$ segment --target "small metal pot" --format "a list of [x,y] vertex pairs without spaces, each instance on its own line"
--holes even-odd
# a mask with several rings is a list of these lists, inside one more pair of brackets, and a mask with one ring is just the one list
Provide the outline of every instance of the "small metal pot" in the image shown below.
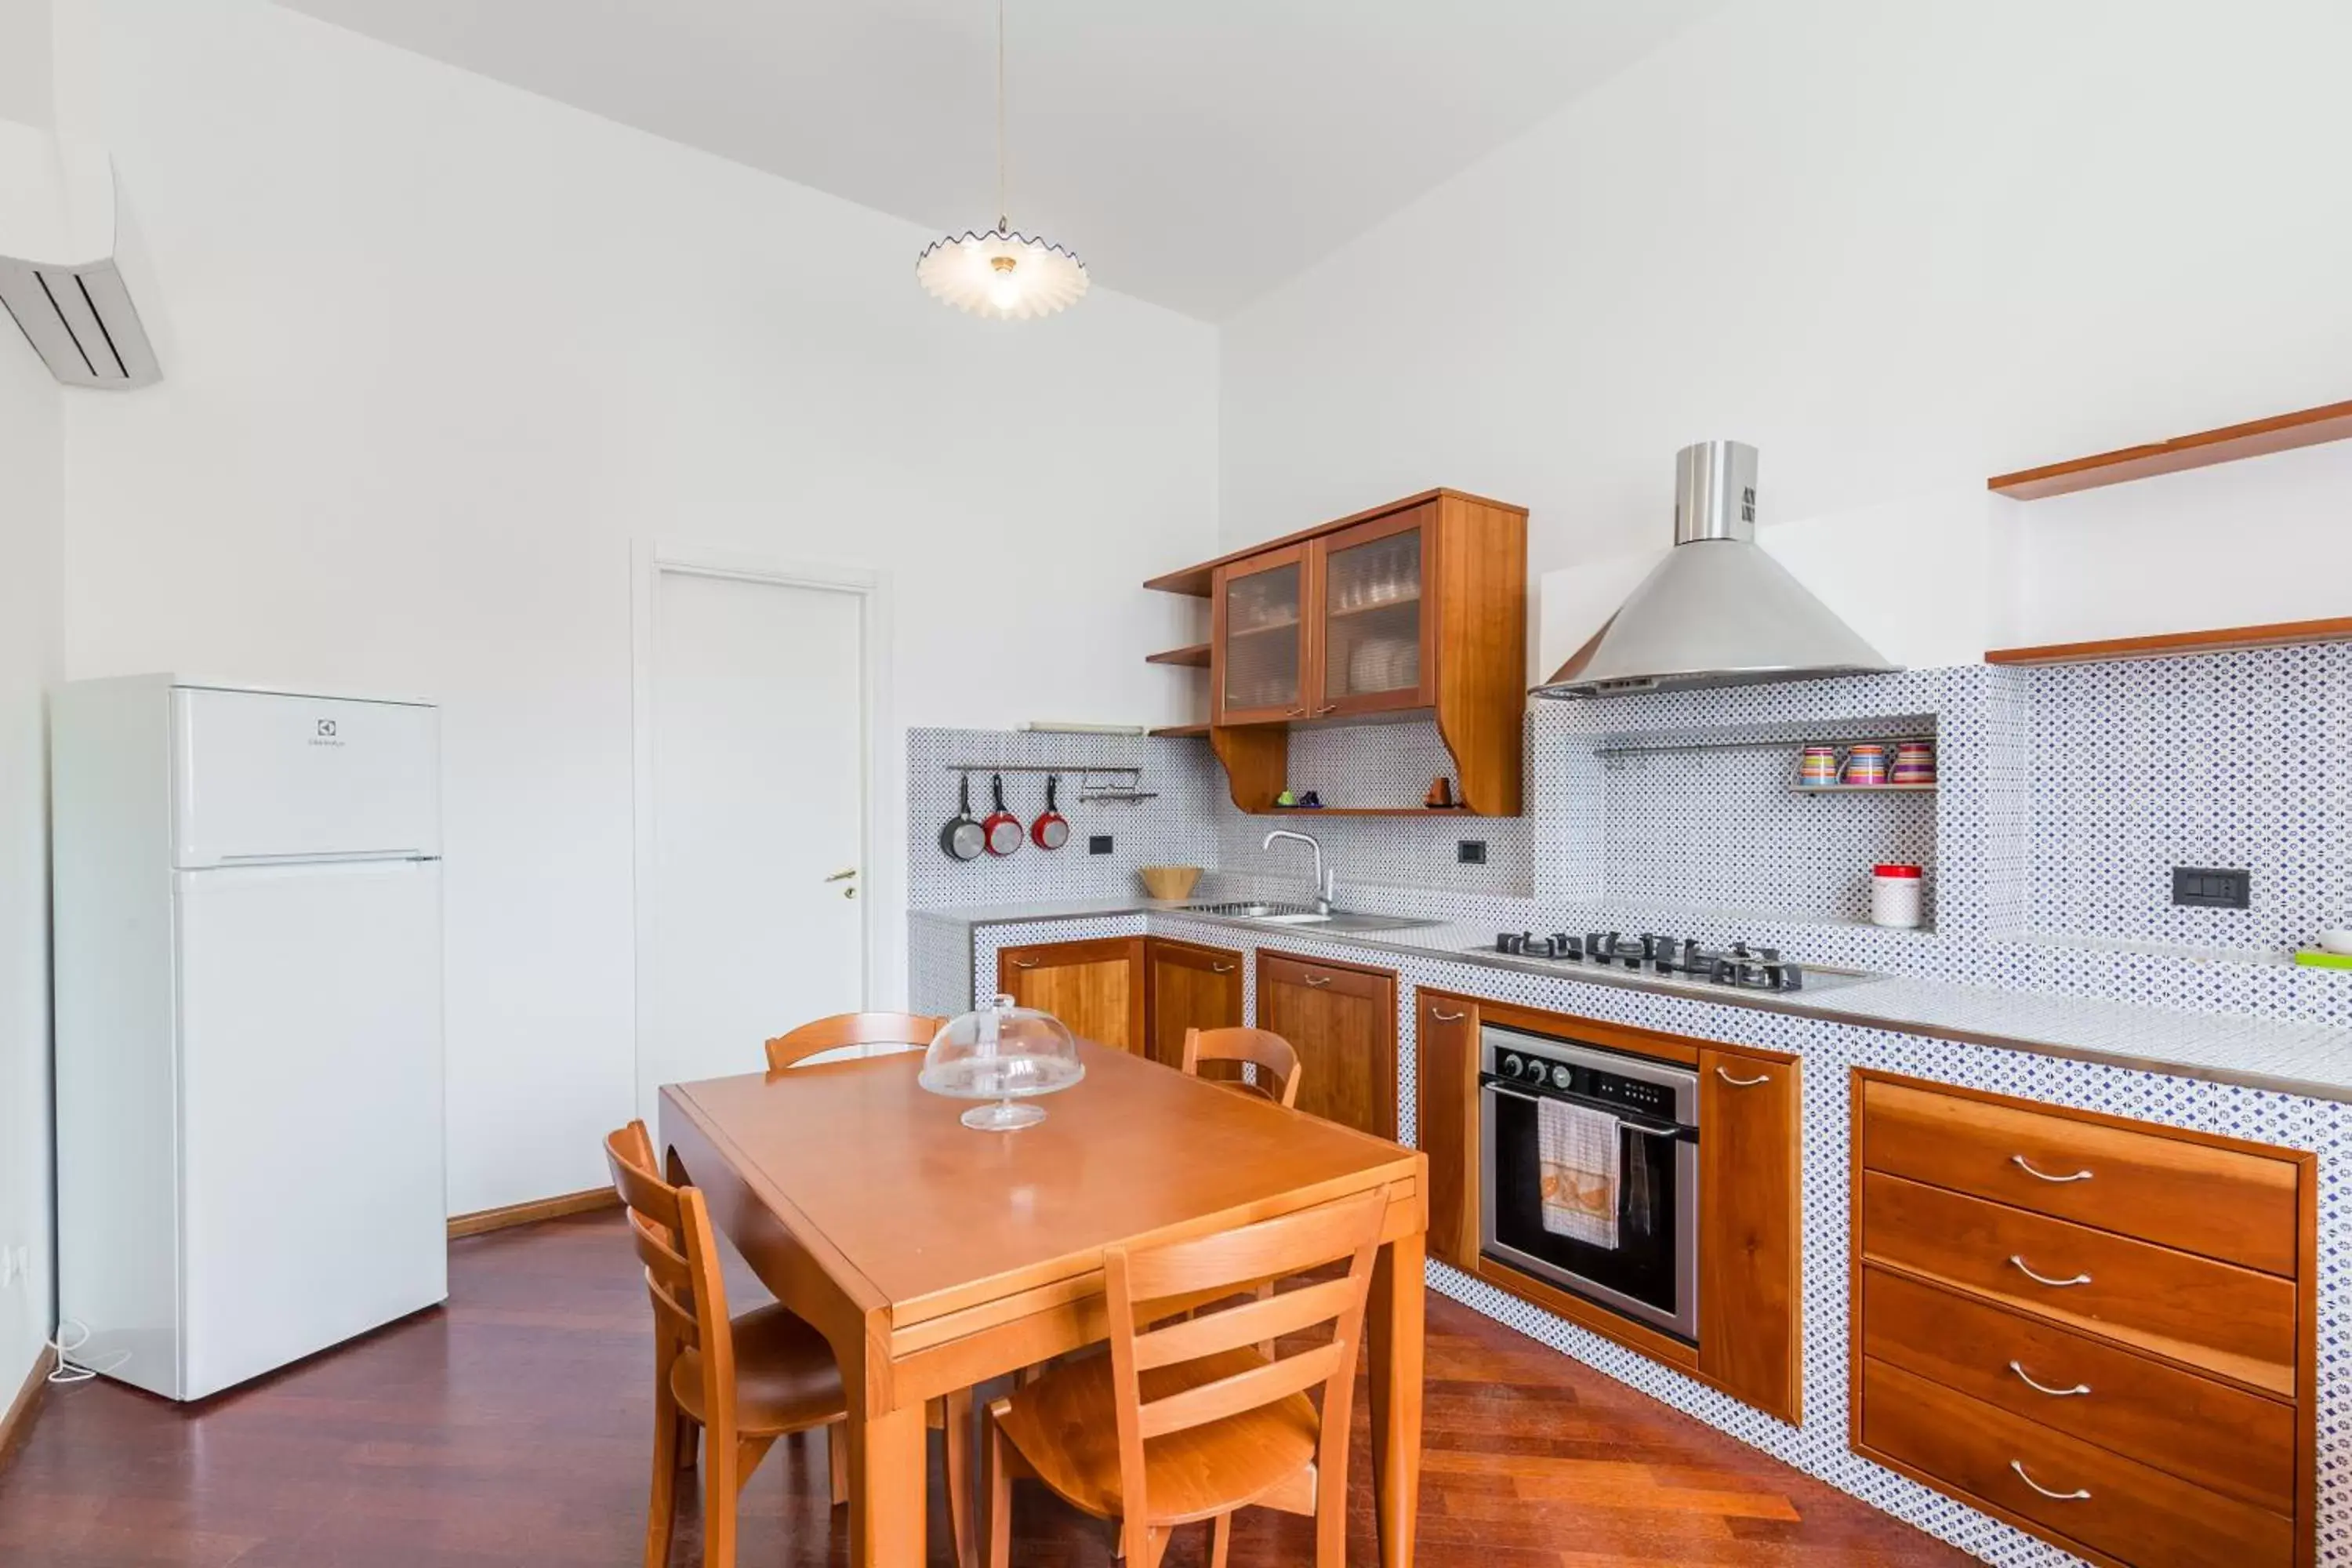
[[982,823],[972,816],[969,799],[969,774],[960,778],[958,813],[940,830],[939,840],[942,851],[954,860],[968,861],[977,858],[986,847],[986,836]]

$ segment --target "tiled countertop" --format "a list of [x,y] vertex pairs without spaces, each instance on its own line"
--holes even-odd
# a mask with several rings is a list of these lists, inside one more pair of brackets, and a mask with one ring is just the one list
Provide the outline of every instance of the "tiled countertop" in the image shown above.
[[1153,915],[1258,933],[1549,976],[1570,983],[1622,987],[1685,996],[1730,1007],[1763,1010],[2332,1100],[2352,1100],[2352,1029],[2220,1013],[2190,1012],[2116,1001],[2005,990],[1900,975],[1874,975],[1863,981],[1790,994],[1748,992],[1676,979],[1528,963],[1491,952],[1492,931],[1445,922],[1370,933],[1328,933],[1204,915],[1180,903],[1109,892],[1094,898],[911,911],[916,918],[970,926]]

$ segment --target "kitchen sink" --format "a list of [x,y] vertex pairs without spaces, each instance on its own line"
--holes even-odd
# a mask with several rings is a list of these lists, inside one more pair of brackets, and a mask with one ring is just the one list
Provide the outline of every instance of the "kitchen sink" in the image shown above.
[[1188,912],[1274,926],[1310,928],[1330,931],[1364,931],[1408,929],[1439,923],[1433,921],[1340,910],[1321,911],[1307,904],[1262,900],[1241,900],[1185,905]]

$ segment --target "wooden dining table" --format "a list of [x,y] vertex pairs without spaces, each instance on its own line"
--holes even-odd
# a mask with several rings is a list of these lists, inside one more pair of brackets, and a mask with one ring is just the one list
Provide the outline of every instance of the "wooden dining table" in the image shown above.
[[775,1298],[820,1329],[838,1357],[848,1404],[850,1561],[861,1568],[920,1568],[926,1562],[927,1401],[1107,1339],[1104,1252],[1209,1234],[1377,1188],[1391,1194],[1367,1319],[1373,1484],[1381,1568],[1412,1563],[1421,1449],[1426,1160],[1421,1152],[1083,1040],[1084,1081],[1045,1100],[1045,1121],[1012,1133],[969,1131],[957,1120],[967,1105],[920,1089],[917,1053],[665,1086],[658,1132],[672,1171],[702,1189],[713,1221]]

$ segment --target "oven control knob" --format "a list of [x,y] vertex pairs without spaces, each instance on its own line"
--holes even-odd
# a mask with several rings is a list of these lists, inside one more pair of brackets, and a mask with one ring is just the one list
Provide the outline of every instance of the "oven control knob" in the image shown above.
[[1519,1078],[1523,1075],[1524,1062],[1518,1055],[1510,1052],[1502,1058],[1499,1069],[1502,1076],[1514,1079]]
[[1539,1085],[1545,1082],[1547,1076],[1546,1064],[1539,1059],[1528,1058],[1524,1065],[1523,1076],[1528,1082]]
[[1570,1089],[1573,1081],[1573,1073],[1571,1068],[1565,1065],[1556,1065],[1551,1069],[1550,1077],[1553,1087],[1564,1091]]

